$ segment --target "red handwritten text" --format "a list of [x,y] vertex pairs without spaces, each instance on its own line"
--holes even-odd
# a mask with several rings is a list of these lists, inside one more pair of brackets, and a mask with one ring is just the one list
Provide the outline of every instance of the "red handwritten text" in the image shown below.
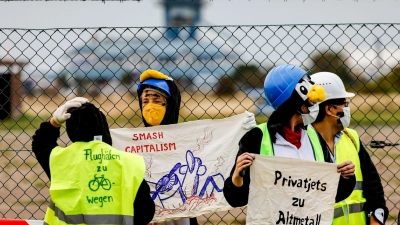
[[134,133],[133,136],[132,140],[136,141],[139,140],[160,139],[164,138],[163,132],[151,132],[149,133]]
[[164,143],[160,144],[148,144],[132,146],[126,146],[125,148],[125,152],[141,153],[142,152],[154,152],[169,151],[176,150],[176,143]]

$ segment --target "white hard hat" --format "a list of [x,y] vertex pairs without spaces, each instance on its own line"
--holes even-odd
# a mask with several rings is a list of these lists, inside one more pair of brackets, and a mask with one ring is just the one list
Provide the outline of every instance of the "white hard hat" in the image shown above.
[[354,95],[356,94],[352,93],[346,91],[343,83],[339,76],[333,73],[327,72],[319,72],[310,76],[312,81],[316,84],[321,86],[325,89],[326,97],[325,101],[332,99],[349,98],[356,96]]

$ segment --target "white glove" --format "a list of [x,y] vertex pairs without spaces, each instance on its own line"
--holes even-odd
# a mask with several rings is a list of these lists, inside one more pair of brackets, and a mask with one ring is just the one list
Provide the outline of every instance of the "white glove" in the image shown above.
[[256,123],[254,114],[250,112],[246,111],[245,110],[246,117],[243,121],[243,128],[247,130],[249,130],[253,128],[257,125]]
[[53,118],[56,123],[60,125],[64,123],[65,121],[71,117],[71,114],[66,112],[68,111],[67,110],[74,107],[79,107],[83,105],[81,104],[88,102],[88,99],[81,97],[76,97],[72,99],[71,99],[61,106],[59,106],[55,112],[53,114]]

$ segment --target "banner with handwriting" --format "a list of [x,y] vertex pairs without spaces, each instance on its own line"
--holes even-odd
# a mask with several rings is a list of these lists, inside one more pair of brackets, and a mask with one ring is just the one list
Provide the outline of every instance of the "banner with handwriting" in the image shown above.
[[157,206],[153,221],[158,222],[177,218],[192,217],[211,212],[231,210],[223,195],[224,180],[228,177],[235,161],[239,140],[247,131],[242,127],[242,123],[246,116],[245,113],[227,118],[215,120],[201,120],[169,125],[163,125],[151,127],[110,129],[114,147],[123,151],[142,155],[146,162],[146,180],[150,186],[152,198]]
[[246,224],[253,225],[282,225],[291,224],[314,225],[331,225],[333,216],[335,198],[340,175],[337,171],[337,165],[333,163],[316,162],[312,161],[272,156],[265,156],[257,155],[251,167],[251,178]]

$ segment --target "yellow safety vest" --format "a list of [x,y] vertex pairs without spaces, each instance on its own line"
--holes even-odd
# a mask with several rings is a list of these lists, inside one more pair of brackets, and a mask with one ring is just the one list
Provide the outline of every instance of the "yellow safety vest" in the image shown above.
[[50,164],[51,180],[50,193],[51,201],[45,215],[44,224],[53,225],[80,224],[126,224],[132,225],[134,220],[134,210],[133,205],[138,189],[144,178],[145,170],[145,164],[143,159],[140,155],[119,151],[106,143],[99,141],[93,141],[89,142],[76,142],[65,148],[59,147],[54,148],[50,155]]
[[345,224],[358,225],[367,224],[367,218],[366,213],[364,210],[364,205],[366,201],[363,195],[363,178],[361,169],[359,156],[360,144],[359,137],[356,131],[352,129],[346,128],[343,132],[339,140],[336,144],[335,151],[335,155],[336,163],[339,164],[347,160],[351,160],[355,166],[356,185],[353,191],[349,197],[344,200],[340,202],[335,204],[334,217],[333,224],[336,225],[347,225]]
[[[273,156],[274,154],[273,147],[267,127],[267,123],[263,123],[256,126],[263,132],[263,136],[261,145],[260,154],[261,155]],[[324,157],[321,145],[320,144],[318,137],[315,131],[316,130],[309,131],[309,129],[307,129],[307,133],[311,142],[313,148],[315,161],[324,162]]]

